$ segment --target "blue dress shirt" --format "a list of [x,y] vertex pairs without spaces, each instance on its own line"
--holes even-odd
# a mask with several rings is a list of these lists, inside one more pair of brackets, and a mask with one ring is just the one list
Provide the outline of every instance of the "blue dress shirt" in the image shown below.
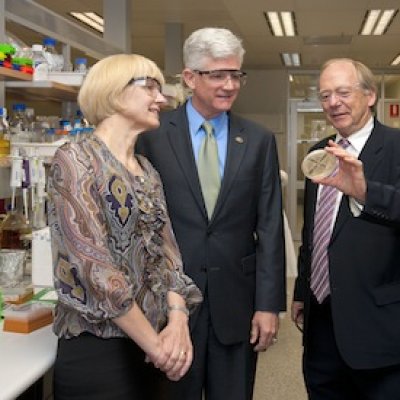
[[[228,127],[228,116],[226,112],[223,112],[216,117],[208,120],[212,125],[214,129],[215,138],[217,142],[218,149],[219,167],[220,175],[222,180],[226,159],[227,149]],[[196,162],[197,163],[199,151],[204,137],[206,133],[202,127],[202,125],[205,120],[203,116],[201,116],[193,106],[191,99],[189,99],[186,105],[186,111],[189,124],[189,128],[193,151]]]

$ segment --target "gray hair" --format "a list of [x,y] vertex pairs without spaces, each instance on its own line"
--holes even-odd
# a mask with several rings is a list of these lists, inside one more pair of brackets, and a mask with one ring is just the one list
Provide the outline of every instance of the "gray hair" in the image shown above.
[[242,45],[242,41],[228,29],[222,28],[205,27],[194,31],[186,40],[183,47],[183,56],[185,67],[194,70],[203,68],[207,58],[215,60],[228,58],[233,56],[238,57],[240,64],[242,64],[245,51]]

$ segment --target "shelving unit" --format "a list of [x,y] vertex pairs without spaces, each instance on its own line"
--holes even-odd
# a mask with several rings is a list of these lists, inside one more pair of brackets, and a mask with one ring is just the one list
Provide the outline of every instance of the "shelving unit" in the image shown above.
[[25,73],[8,68],[2,67],[0,67],[0,81],[28,81],[28,82],[32,81],[32,76],[26,73]]
[[28,82],[16,81],[8,81],[4,84],[6,85],[6,90],[11,93],[16,93],[32,100],[48,100],[61,102],[66,101],[76,101],[77,95],[80,87],[67,85],[51,81],[32,81]]
[[73,86],[51,81],[33,81],[31,75],[7,68],[0,67],[0,81],[5,82],[5,89],[11,93],[16,93],[30,99],[52,100],[60,102],[67,101],[75,101],[79,90],[79,86]]

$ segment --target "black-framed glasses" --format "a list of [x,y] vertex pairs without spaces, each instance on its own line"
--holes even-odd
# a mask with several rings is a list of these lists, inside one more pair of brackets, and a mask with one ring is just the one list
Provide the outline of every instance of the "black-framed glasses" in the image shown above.
[[158,93],[162,94],[162,86],[158,80],[152,77],[146,77],[148,76],[144,77],[133,78],[128,82],[127,86],[132,85],[146,88],[150,94],[154,97],[157,97]]
[[239,70],[231,69],[222,69],[220,70],[193,70],[193,72],[201,76],[206,76],[209,81],[217,85],[224,85],[230,79],[234,83],[240,85],[245,85],[247,78],[247,73],[243,71]]

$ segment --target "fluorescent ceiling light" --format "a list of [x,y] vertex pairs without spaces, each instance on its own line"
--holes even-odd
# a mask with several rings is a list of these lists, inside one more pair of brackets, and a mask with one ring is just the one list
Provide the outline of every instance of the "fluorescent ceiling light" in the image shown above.
[[104,32],[104,19],[97,14],[92,12],[70,12],[70,15],[79,20],[85,24],[98,31],[102,33]]
[[290,11],[279,12],[272,11],[264,12],[264,15],[270,28],[271,32],[274,36],[280,37],[285,36],[296,36],[296,31],[294,17],[294,13]]
[[267,13],[269,22],[273,35],[276,36],[280,37],[283,36],[283,32],[281,24],[279,20],[279,17],[277,12],[269,12]]
[[392,60],[391,65],[399,65],[400,63],[400,54],[398,55],[397,55],[393,61]]
[[365,20],[364,18],[364,24],[362,28],[361,34],[364,35],[370,35],[372,32],[373,28],[375,25],[380,13],[380,10],[370,10],[368,11],[367,12],[367,16]]
[[282,60],[285,66],[300,66],[301,63],[300,56],[298,53],[281,53]]
[[379,9],[375,9],[373,10],[368,10],[364,19],[363,24],[361,28],[361,35],[381,35],[385,33],[396,15],[398,10],[390,9],[382,11]]
[[295,30],[293,16],[292,12],[282,12],[281,15],[282,20],[286,36],[295,36]]
[[388,26],[396,10],[392,9],[393,10],[385,10],[382,15],[376,26],[376,27],[374,31],[374,35],[381,35],[384,33]]

